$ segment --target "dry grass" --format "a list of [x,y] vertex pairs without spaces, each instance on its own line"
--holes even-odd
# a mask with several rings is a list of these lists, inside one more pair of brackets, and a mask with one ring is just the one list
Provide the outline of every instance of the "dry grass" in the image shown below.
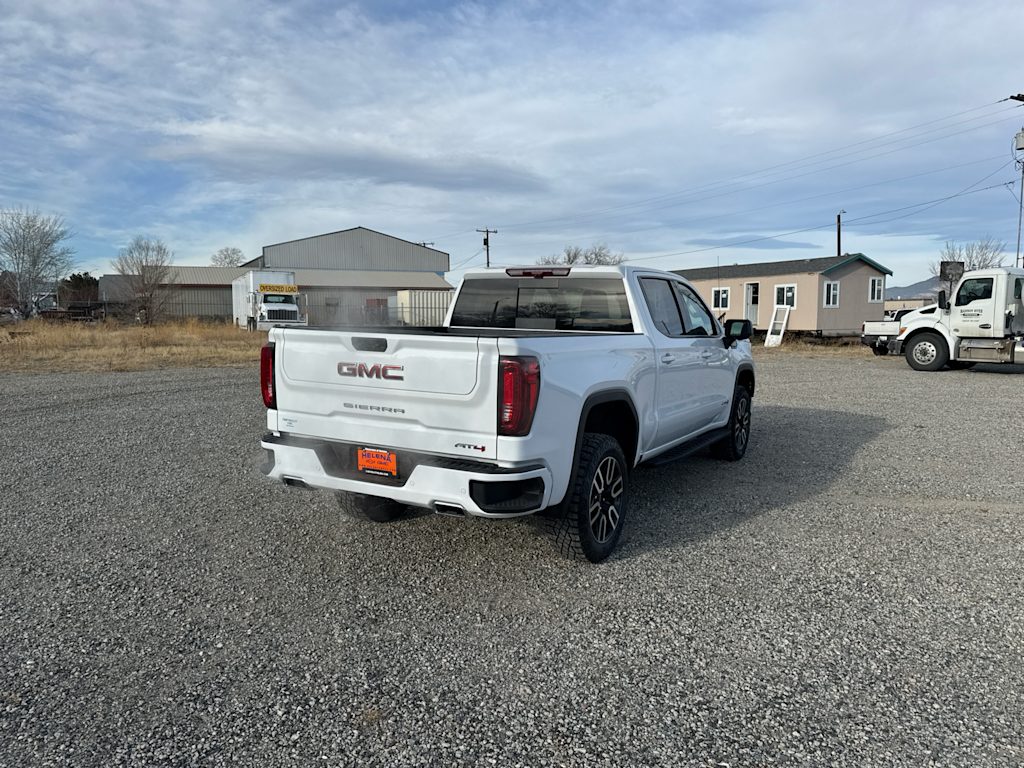
[[752,344],[752,351],[755,359],[765,359],[775,356],[797,355],[814,358],[845,358],[849,359],[870,358],[874,356],[871,350],[858,340],[806,340],[794,338],[788,339],[784,337],[782,345],[778,347],[768,348],[764,347],[763,339]]
[[266,333],[250,333],[228,324],[207,324],[193,320],[149,326],[125,325],[113,323],[78,323],[60,324],[35,320],[0,327],[0,371],[28,372],[129,371],[182,367],[246,366],[257,364],[260,348],[266,340]]
[[[22,372],[129,371],[184,367],[254,366],[266,337],[264,332],[250,333],[228,324],[209,324],[190,320],[147,327],[112,323],[58,324],[35,320],[28,322],[0,327],[0,371]],[[756,359],[765,359],[774,356],[797,355],[812,357],[871,358],[871,350],[858,343],[786,339],[781,347],[766,349],[761,341],[755,342],[752,348]]]

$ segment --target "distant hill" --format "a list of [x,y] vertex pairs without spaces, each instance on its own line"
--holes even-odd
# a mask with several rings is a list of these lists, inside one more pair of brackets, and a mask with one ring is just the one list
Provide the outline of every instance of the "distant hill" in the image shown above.
[[885,291],[885,299],[896,299],[900,298],[904,299],[930,297],[934,297],[942,287],[938,278],[934,277],[905,287],[887,287]]

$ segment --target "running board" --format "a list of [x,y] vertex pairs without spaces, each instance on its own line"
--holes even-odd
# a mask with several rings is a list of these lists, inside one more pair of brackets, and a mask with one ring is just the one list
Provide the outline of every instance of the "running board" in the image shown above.
[[730,434],[728,427],[724,427],[712,431],[698,437],[691,441],[676,447],[643,463],[653,466],[658,466],[676,461],[687,457],[722,440],[728,438]]

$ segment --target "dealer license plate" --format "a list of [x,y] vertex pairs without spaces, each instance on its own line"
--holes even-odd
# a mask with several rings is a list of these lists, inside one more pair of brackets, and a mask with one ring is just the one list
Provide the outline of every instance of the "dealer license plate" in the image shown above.
[[357,453],[357,467],[359,471],[369,474],[390,477],[398,477],[397,454],[389,450],[374,448],[358,448]]

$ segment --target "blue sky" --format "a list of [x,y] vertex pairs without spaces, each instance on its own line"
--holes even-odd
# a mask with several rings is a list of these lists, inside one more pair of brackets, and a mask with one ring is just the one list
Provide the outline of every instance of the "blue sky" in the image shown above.
[[79,268],[103,274],[118,249],[138,233],[165,239],[179,264],[204,264],[219,247],[235,245],[254,258],[262,245],[360,225],[449,251],[453,265],[478,266],[484,260],[478,228],[491,227],[493,262],[529,264],[570,244],[604,243],[637,263],[676,268],[831,255],[835,249],[835,215],[844,209],[843,251],[860,251],[894,270],[893,286],[922,280],[945,242],[995,237],[1015,251],[1020,171],[1013,166],[1012,137],[1024,124],[1024,108],[1004,97],[1024,91],[1018,53],[1024,8],[1012,2],[784,2],[422,3],[403,0],[375,3],[155,2],[124,4],[62,0],[33,4],[0,2],[0,206],[21,205],[63,215],[74,230]]

